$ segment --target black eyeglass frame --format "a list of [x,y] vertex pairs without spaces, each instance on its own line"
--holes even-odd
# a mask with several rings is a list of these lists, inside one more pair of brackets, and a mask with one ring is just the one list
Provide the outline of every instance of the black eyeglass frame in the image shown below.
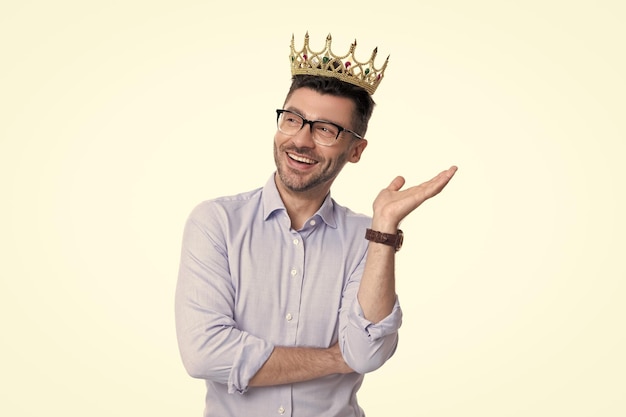
[[[298,131],[300,131],[307,123],[310,127],[312,133],[313,124],[318,122],[323,123],[329,124],[339,129],[334,140],[336,141],[331,144],[321,144],[327,146],[331,146],[335,144],[338,139],[340,134],[344,131],[350,133],[359,139],[363,139],[363,137],[355,132],[351,130],[345,128],[335,123],[329,121],[323,120],[314,120],[312,121],[307,119],[301,115],[295,112],[289,110],[283,109],[276,109],[277,115],[277,126],[281,115],[284,113],[288,113],[297,116],[303,120],[302,125]],[[282,130],[278,129],[283,133]]]

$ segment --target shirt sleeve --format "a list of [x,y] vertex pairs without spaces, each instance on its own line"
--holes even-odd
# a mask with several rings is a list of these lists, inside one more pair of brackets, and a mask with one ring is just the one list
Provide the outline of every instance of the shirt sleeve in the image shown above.
[[402,313],[398,299],[396,295],[396,300],[391,313],[378,323],[374,323],[366,319],[360,305],[356,299],[353,303],[353,310],[349,317],[350,321],[350,325],[359,330],[365,332],[369,340],[376,341],[397,332],[401,324],[402,317]]
[[226,242],[221,227],[225,222],[220,220],[220,212],[207,203],[202,203],[191,213],[184,230],[180,264],[175,299],[175,312],[177,339],[182,360],[186,370],[192,377],[210,380],[227,385],[229,393],[246,392],[250,380],[267,360],[274,349],[272,344],[247,332],[238,329],[234,317],[235,290],[230,279]]
[[377,324],[366,319],[356,296],[363,271],[365,257],[350,279],[343,295],[342,308],[340,314],[340,346],[346,363],[357,372],[362,374],[373,371],[381,367],[396,351],[398,340],[398,331],[402,322],[402,311],[397,296],[391,313]]

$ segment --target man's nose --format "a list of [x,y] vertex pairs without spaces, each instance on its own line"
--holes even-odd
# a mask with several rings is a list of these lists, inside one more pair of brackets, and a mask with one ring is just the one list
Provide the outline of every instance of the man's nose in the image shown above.
[[305,121],[302,127],[293,138],[293,142],[297,144],[300,147],[314,147],[315,143],[313,139],[313,122],[309,121]]

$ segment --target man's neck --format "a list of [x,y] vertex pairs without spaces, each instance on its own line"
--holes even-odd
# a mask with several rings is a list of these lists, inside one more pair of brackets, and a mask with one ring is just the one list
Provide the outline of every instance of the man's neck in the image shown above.
[[309,190],[305,192],[297,192],[288,189],[281,183],[279,178],[275,178],[275,180],[279,194],[284,204],[291,221],[291,225],[293,229],[297,230],[301,229],[306,221],[317,212],[323,203],[329,191],[329,187]]

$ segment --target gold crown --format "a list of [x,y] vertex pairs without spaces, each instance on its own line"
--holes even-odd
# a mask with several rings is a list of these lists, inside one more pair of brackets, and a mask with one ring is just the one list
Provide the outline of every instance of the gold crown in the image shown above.
[[365,62],[361,62],[356,59],[354,53],[356,46],[356,40],[351,45],[349,51],[346,55],[340,56],[334,54],[331,49],[332,39],[330,33],[326,39],[325,48],[319,52],[312,51],[309,46],[309,35],[307,31],[305,36],[303,49],[299,51],[295,51],[294,38],[292,34],[291,47],[291,69],[292,75],[300,74],[326,76],[334,77],[346,82],[356,85],[364,89],[372,96],[382,80],[389,59],[389,55],[381,68],[377,69],[373,64],[377,54],[377,48],[374,49],[369,61]]

